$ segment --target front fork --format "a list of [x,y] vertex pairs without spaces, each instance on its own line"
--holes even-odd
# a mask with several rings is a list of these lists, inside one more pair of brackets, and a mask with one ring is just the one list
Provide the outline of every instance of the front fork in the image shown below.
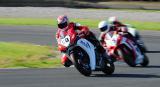
[[72,63],[74,64],[75,62],[74,54],[72,53],[71,53],[69,58]]

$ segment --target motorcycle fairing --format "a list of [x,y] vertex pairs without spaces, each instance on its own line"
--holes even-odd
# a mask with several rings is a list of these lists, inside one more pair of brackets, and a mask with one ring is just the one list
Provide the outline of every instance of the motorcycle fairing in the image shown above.
[[95,70],[96,64],[96,58],[95,54],[94,45],[85,39],[80,39],[77,41],[77,45],[84,49],[86,51],[89,56],[90,60],[90,66],[92,70]]

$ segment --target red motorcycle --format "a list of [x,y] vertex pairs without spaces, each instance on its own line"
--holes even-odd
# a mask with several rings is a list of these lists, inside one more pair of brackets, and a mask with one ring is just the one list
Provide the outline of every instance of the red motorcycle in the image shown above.
[[147,66],[149,63],[148,57],[146,56],[144,52],[142,52],[135,42],[134,41],[134,40],[126,36],[127,34],[126,32],[126,34],[122,32],[119,32],[114,31],[106,33],[105,42],[105,44],[103,45],[108,51],[108,55],[112,57],[114,61],[122,61],[126,62],[129,66],[134,67],[139,64],[142,66]]
[[90,76],[92,71],[100,70],[104,72],[104,73],[109,75],[113,73],[115,68],[113,62],[112,62],[107,59],[102,57],[102,55],[95,51],[95,46],[90,42],[84,38],[81,38],[79,34],[74,31],[73,29],[69,29],[68,32],[64,32],[62,35],[62,32],[59,39],[57,39],[58,43],[58,48],[59,50],[67,55],[69,59],[78,71],[82,74],[86,76]]

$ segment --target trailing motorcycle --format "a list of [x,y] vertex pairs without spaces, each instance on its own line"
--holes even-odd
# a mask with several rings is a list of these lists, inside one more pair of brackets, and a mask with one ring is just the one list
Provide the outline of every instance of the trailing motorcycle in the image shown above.
[[142,50],[140,50],[140,49],[136,42],[131,38],[127,37],[127,32],[126,34],[122,32],[119,32],[114,31],[106,33],[105,40],[105,44],[103,45],[105,49],[106,48],[108,51],[108,55],[110,55],[113,59],[113,61],[122,61],[126,62],[129,66],[134,67],[139,64],[144,67],[148,65],[149,64],[149,60],[148,58]]
[[80,35],[73,30],[71,29],[69,29],[67,33],[64,33],[59,36],[61,37],[57,40],[58,42],[58,48],[59,50],[67,55],[69,59],[78,71],[85,76],[90,76],[92,72],[93,71],[100,70],[106,74],[109,75],[113,73],[115,69],[113,62],[112,62],[108,59],[107,58],[103,58],[102,55],[95,51],[95,49],[96,47],[90,42],[84,38],[81,38]]

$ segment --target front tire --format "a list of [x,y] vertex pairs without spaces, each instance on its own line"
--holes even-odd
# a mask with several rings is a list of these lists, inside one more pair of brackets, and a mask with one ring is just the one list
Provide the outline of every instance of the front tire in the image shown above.
[[149,61],[148,57],[144,54],[144,58],[142,63],[141,64],[142,67],[144,67],[148,66],[149,62]]
[[79,72],[85,76],[90,76],[92,71],[91,72],[90,61],[88,54],[81,48],[79,46],[77,50],[76,48],[73,53],[71,55],[72,61],[75,67]]
[[[123,58],[126,63],[131,67],[135,67],[136,66],[135,61],[133,58],[132,52],[131,49],[130,51],[128,47],[124,46],[119,49],[117,49],[117,52],[120,57]],[[125,52],[128,51],[127,53]]]

